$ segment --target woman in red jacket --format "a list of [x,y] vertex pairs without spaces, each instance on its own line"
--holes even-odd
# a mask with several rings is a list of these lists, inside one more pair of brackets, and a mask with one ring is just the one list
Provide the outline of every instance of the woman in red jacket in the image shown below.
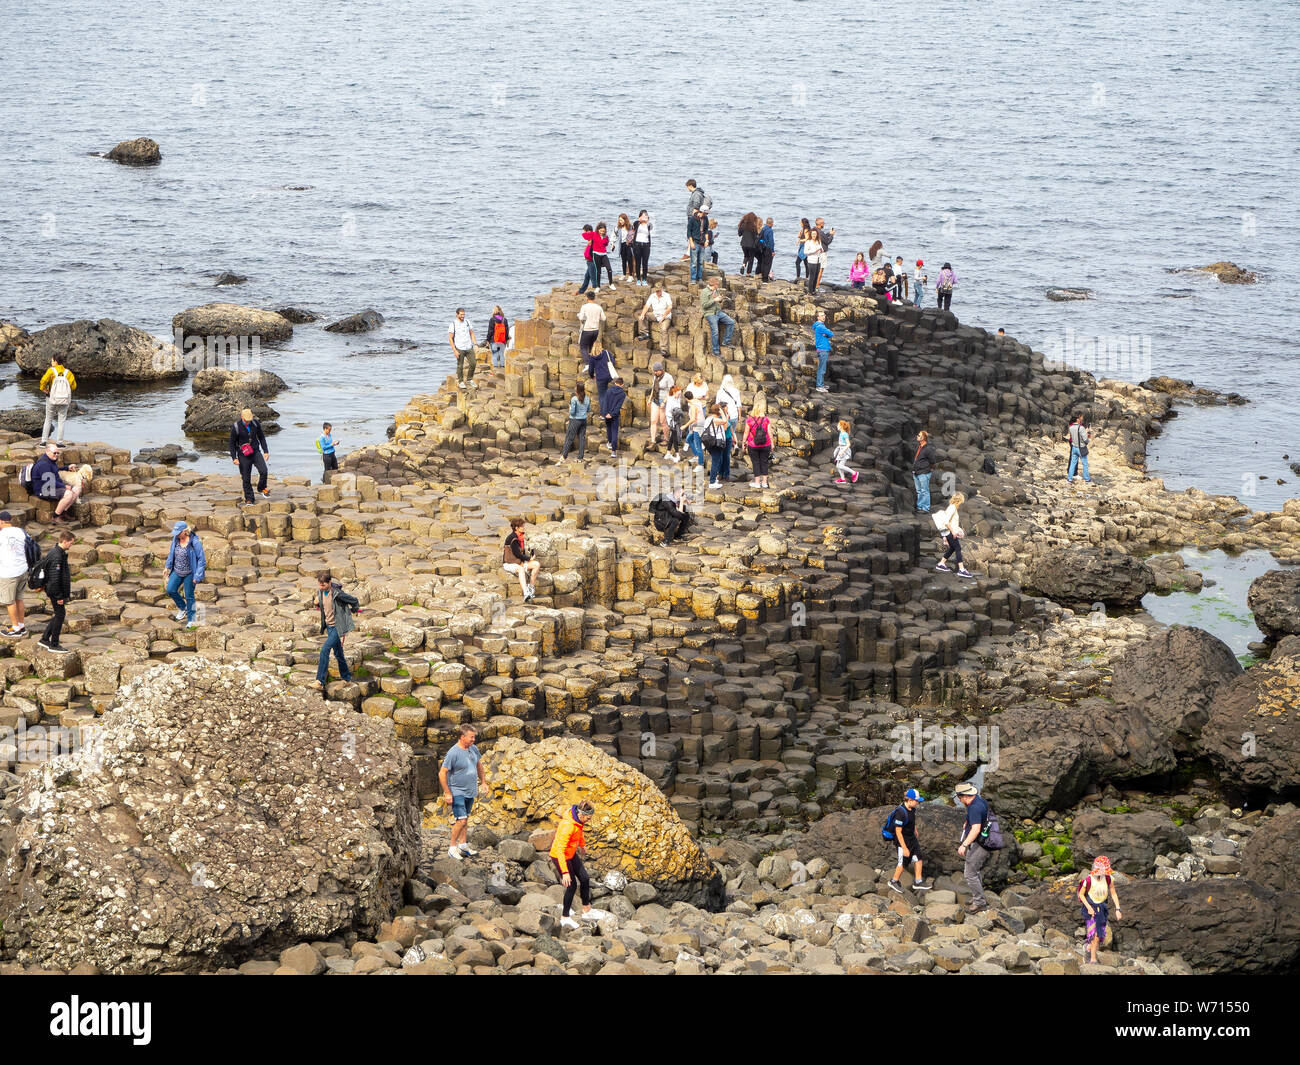
[[580,889],[584,917],[591,911],[590,881],[579,852],[585,850],[584,827],[593,816],[594,808],[590,802],[584,801],[570,807],[562,817],[549,852],[550,859],[565,890],[562,919],[570,919],[570,913],[575,893]]

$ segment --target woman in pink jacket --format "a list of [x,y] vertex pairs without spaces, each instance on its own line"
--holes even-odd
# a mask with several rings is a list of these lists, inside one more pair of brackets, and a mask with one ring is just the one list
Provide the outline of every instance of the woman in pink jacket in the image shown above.
[[859,252],[850,269],[849,278],[852,288],[857,289],[864,288],[869,278],[870,268],[863,253]]

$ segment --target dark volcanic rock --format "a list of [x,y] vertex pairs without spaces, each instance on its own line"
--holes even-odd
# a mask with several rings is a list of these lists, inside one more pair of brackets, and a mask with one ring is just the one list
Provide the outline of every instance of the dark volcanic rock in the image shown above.
[[195,395],[205,395],[231,392],[242,393],[261,398],[273,395],[287,387],[284,380],[272,372],[263,370],[253,371],[232,370],[221,368],[210,368],[199,371],[193,378],[192,389]]
[[1220,261],[1204,266],[1189,268],[1180,272],[1201,272],[1214,274],[1222,282],[1228,284],[1248,284],[1255,283],[1258,279],[1256,274],[1228,261]]
[[308,310],[296,307],[289,306],[280,308],[275,312],[294,325],[310,323],[319,320],[320,316]]
[[292,336],[292,325],[275,312],[223,302],[216,302],[188,309],[173,316],[173,328],[186,336],[255,336],[266,342],[283,341]]
[[1086,869],[1097,856],[1106,855],[1116,870],[1132,875],[1153,875],[1155,868],[1155,860],[1158,855],[1187,852],[1192,848],[1187,834],[1164,813],[1152,811],[1128,814],[1107,814],[1097,809],[1087,809],[1076,814],[1072,826],[1072,849],[1078,866]]
[[1247,604],[1254,614],[1256,622],[1262,632],[1275,639],[1288,635],[1300,635],[1300,569],[1271,570],[1253,581],[1248,592]]
[[215,286],[219,287],[243,284],[248,280],[246,276],[240,275],[229,271],[225,271],[218,276],[215,282]]
[[1238,393],[1221,393],[1214,390],[1195,386],[1191,381],[1162,376],[1145,379],[1140,386],[1147,389],[1183,399],[1188,399],[1201,406],[1236,405],[1246,405],[1250,400]]
[[326,326],[326,331],[352,334],[370,331],[378,328],[384,323],[384,318],[379,312],[372,309],[367,310],[354,314]]
[[1300,810],[1293,807],[1279,812],[1273,817],[1263,822],[1246,843],[1242,861],[1242,876],[1279,891],[1292,891],[1300,887]]
[[211,393],[194,395],[187,402],[183,428],[186,433],[198,435],[213,433],[226,435],[244,408],[250,408],[261,422],[264,430],[270,432],[278,428],[278,412],[262,400],[242,391],[222,391]]
[[186,370],[180,354],[171,343],[162,344],[146,332],[109,319],[87,320],[53,325],[34,334],[19,350],[17,359],[20,370],[26,374],[41,375],[49,368],[51,356],[57,353],[78,379],[150,380],[185,376]]
[[30,334],[20,326],[10,321],[0,321],[0,362],[12,361],[17,358],[18,352],[30,339]]
[[1046,290],[1046,298],[1053,301],[1075,301],[1092,299],[1094,295],[1093,290],[1085,288],[1069,288],[1059,287]]
[[186,450],[180,444],[170,443],[159,447],[143,449],[133,457],[133,462],[148,464],[174,464],[181,460],[189,461],[198,459],[198,453]]
[[1230,778],[1233,784],[1246,789],[1259,789],[1271,794],[1293,793],[1300,789],[1300,657],[1274,655],[1268,662],[1257,665],[1219,689],[1211,703],[1201,742],[1202,749]]
[[140,137],[118,143],[106,156],[110,160],[129,166],[149,166],[158,165],[161,160],[160,148],[156,141],[146,137]]
[[1090,605],[1099,601],[1107,605],[1134,606],[1155,587],[1155,576],[1144,561],[1111,546],[1077,545],[1054,549],[1035,558],[1026,572],[1025,588],[1067,605]]
[[44,427],[44,409],[33,406],[0,410],[0,429],[33,437],[39,437]]
[[1182,626],[1174,626],[1152,636],[1143,643],[1129,646],[1112,664],[1112,697],[1116,702],[1141,712],[1160,729],[1179,755],[1194,755],[1214,694],[1225,684],[1242,674],[1242,667],[1226,644],[1203,630]]

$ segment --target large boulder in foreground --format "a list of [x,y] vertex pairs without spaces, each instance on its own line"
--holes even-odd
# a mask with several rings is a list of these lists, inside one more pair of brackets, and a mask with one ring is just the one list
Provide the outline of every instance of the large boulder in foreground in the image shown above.
[[1221,687],[1242,674],[1242,667],[1228,646],[1211,634],[1200,629],[1176,625],[1153,635],[1143,642],[1130,646],[1112,662],[1112,697],[1117,703],[1138,711],[1159,728],[1179,755],[1194,755],[1214,696]]
[[1164,854],[1182,854],[1192,849],[1187,833],[1163,812],[1149,811],[1127,814],[1108,814],[1096,809],[1086,809],[1076,814],[1072,824],[1072,848],[1076,861],[1081,868],[1089,868],[1094,857],[1106,855],[1116,870],[1132,875],[1148,876],[1154,873],[1156,856]]
[[1063,545],[1041,554],[1032,561],[1026,572],[1024,584],[1027,589],[1063,604],[1073,606],[1090,606],[1097,602],[1117,606],[1136,606],[1155,586],[1155,574],[1144,561],[1111,546]]
[[184,377],[186,370],[180,354],[172,344],[160,342],[146,332],[109,319],[100,319],[57,324],[37,332],[17,351],[17,364],[24,374],[43,375],[50,365],[51,356],[57,354],[78,379],[133,380],[152,380]]
[[720,873],[692,837],[664,795],[647,776],[584,741],[572,738],[551,738],[532,744],[510,737],[495,743],[485,760],[494,787],[489,801],[475,807],[474,822],[507,834],[557,826],[559,818],[568,807],[584,799],[594,804],[596,813],[584,836],[595,877],[619,870],[631,880],[654,884],[661,900],[684,901],[715,910],[722,906],[724,886]]
[[1274,639],[1300,634],[1300,569],[1272,570],[1255,579],[1250,586],[1246,603],[1254,614],[1256,623],[1262,632]]
[[1293,806],[1284,809],[1264,822],[1248,839],[1242,859],[1242,876],[1279,891],[1300,890],[1300,811]]
[[361,715],[242,665],[230,666],[195,658],[150,671],[121,690],[119,706],[104,715],[98,741],[25,776],[18,803],[22,813],[0,885],[0,913],[5,953],[21,962],[65,969],[86,961],[109,973],[200,972],[351,930],[370,936],[401,907],[402,888],[416,865],[419,847],[419,810],[409,749],[395,739],[391,722]]
[[1300,791],[1300,656],[1275,655],[1266,663],[1255,666],[1218,691],[1210,705],[1209,717],[1202,734],[1201,749],[1226,775],[1225,781],[1247,791],[1260,791],[1269,794],[1294,794]]
[[188,337],[256,337],[263,342],[276,342],[289,339],[292,335],[292,324],[276,312],[224,302],[215,302],[190,308],[175,315],[172,321],[173,329]]
[[120,142],[108,152],[106,158],[124,165],[141,167],[158,165],[161,161],[160,146],[152,138],[139,137]]

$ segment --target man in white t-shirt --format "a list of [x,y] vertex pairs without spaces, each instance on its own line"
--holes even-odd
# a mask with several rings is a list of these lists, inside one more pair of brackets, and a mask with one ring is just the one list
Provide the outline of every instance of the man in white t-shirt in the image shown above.
[[28,573],[25,544],[26,536],[25,531],[12,525],[12,515],[7,511],[0,511],[0,604],[7,608],[10,620],[10,626],[0,630],[0,635],[12,638],[27,636],[24,622],[25,610],[22,595]]
[[638,319],[639,324],[644,331],[643,338],[650,338],[650,332],[646,320],[648,314],[660,327],[660,349],[666,356],[668,349],[668,334],[671,323],[673,304],[671,297],[663,289],[662,282],[657,282],[652,293],[648,298]]
[[474,333],[466,318],[465,308],[461,307],[456,309],[456,316],[449,326],[449,340],[456,358],[457,385],[461,389],[477,387],[473,379],[476,366],[476,351],[477,341]]
[[586,301],[577,313],[581,328],[579,341],[580,345],[580,354],[584,361],[589,357],[601,326],[606,320],[606,313],[596,300],[594,293],[588,291]]

